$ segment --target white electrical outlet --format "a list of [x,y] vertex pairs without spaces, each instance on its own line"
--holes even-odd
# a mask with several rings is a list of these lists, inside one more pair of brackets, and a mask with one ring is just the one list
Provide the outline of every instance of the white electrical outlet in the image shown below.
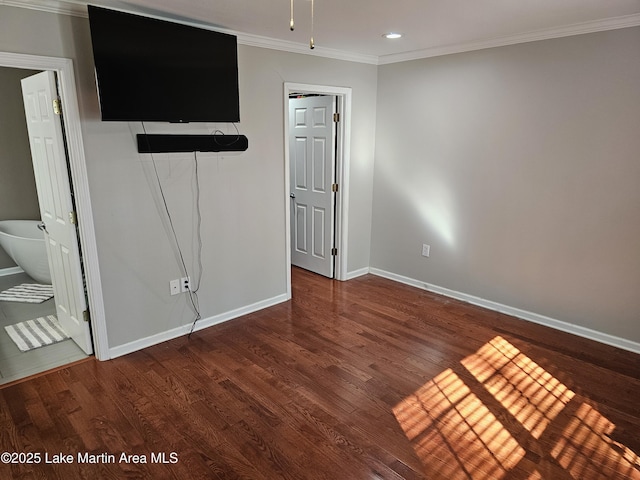
[[181,282],[180,284],[181,292],[184,293],[189,291],[190,289],[190,278],[188,277],[182,277],[180,281]]
[[180,293],[180,281],[179,279],[175,279],[170,281],[170,293],[172,296]]
[[431,256],[430,255],[430,245],[424,244],[422,246],[422,256],[427,257]]

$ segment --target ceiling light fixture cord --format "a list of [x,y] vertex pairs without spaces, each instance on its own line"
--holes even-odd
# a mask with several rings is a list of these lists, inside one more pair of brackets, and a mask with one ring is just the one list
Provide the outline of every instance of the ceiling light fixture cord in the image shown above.
[[294,0],[291,0],[290,5],[290,30],[293,31],[294,31]]
[[315,48],[314,37],[314,0],[311,0],[311,32],[310,45],[310,49],[314,49]]

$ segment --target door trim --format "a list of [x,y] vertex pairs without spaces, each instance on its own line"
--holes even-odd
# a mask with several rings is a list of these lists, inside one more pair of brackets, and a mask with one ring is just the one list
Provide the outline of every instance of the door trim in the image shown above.
[[290,164],[289,141],[289,95],[294,92],[301,93],[329,95],[337,97],[337,108],[341,118],[338,124],[338,130],[336,150],[336,167],[335,174],[339,189],[336,194],[335,225],[335,234],[337,250],[334,277],[338,280],[347,281],[348,225],[349,179],[351,124],[351,111],[352,89],[347,87],[341,87],[285,82],[284,87],[284,142],[285,164],[284,174],[285,180],[285,189],[284,193],[285,205],[286,270],[287,286],[287,298],[291,298],[291,259],[290,226],[291,207],[290,202],[290,181],[289,176]]
[[80,244],[87,288],[88,302],[91,315],[92,335],[95,355],[98,360],[108,360],[110,356],[108,345],[104,304],[97,252],[97,246],[89,190],[84,146],[83,142],[73,64],[71,59],[4,52],[0,52],[0,67],[28,69],[39,71],[46,70],[53,71],[57,74],[64,115],[63,119],[68,147],[70,172],[76,203]]

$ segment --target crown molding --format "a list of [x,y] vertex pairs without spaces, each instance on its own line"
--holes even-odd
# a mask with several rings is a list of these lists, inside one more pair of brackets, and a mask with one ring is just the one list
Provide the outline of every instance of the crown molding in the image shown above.
[[[318,46],[312,51],[308,45],[218,28],[214,30],[236,35],[239,44],[288,52],[374,65],[383,65],[497,47],[550,39],[631,27],[640,26],[640,13],[618,17],[570,25],[557,28],[539,30],[526,33],[481,40],[465,43],[440,46],[403,53],[378,56],[361,54]],[[87,2],[82,0],[0,0],[0,5],[9,6],[80,17],[87,17]],[[213,29],[215,28],[196,22],[182,22],[196,27]],[[127,9],[132,13],[141,13],[131,9]]]
[[317,46],[313,50],[309,48],[309,44],[303,44],[253,35],[239,32],[227,31],[237,36],[239,44],[277,50],[285,51],[291,53],[297,53],[322,57],[353,62],[377,65],[379,60],[379,56],[353,53],[346,51]]
[[[303,44],[245,33],[222,28],[215,28],[202,23],[170,19],[189,25],[235,35],[239,44],[288,52],[315,56],[353,62],[378,65],[378,57],[374,55],[359,54],[346,51],[318,46],[311,50],[307,44]],[[46,12],[88,18],[87,2],[71,0],[0,0],[0,5],[36,10]],[[131,8],[127,9],[124,3],[110,8],[137,14],[142,13]],[[145,14],[160,19],[169,19],[162,17]]]
[[63,14],[71,16],[84,17],[88,17],[86,3],[60,0],[0,0],[0,5],[23,8],[51,13]]
[[601,20],[569,25],[557,28],[540,30],[526,33],[476,41],[472,42],[435,47],[398,54],[385,55],[378,58],[378,65],[390,64],[452,54],[461,53],[483,49],[551,39],[637,26],[640,26],[640,13]]

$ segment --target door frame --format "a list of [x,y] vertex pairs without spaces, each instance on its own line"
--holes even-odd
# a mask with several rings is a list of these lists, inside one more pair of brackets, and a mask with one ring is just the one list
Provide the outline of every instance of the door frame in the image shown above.
[[38,71],[48,70],[56,72],[62,105],[64,130],[67,143],[69,166],[78,223],[78,233],[86,283],[95,358],[99,360],[110,360],[104,304],[98,259],[96,238],[89,192],[85,153],[82,134],[73,64],[71,59],[4,52],[0,52],[0,66]]
[[349,179],[351,124],[351,113],[352,89],[348,87],[342,87],[284,82],[284,145],[285,167],[284,171],[285,183],[284,199],[285,203],[286,272],[287,284],[287,298],[291,298],[291,253],[290,230],[291,213],[290,190],[289,113],[289,94],[294,93],[317,94],[337,97],[337,109],[340,114],[340,121],[338,125],[336,143],[336,158],[335,181],[339,186],[335,201],[335,234],[337,253],[335,260],[334,276],[336,280],[347,281],[348,225]]

